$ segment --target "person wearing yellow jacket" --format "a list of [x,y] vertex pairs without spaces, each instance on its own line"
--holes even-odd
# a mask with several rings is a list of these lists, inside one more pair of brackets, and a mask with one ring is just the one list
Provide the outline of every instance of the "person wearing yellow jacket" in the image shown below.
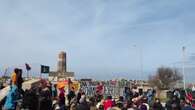
[[17,83],[17,74],[19,71],[19,69],[17,68],[15,68],[14,71],[11,76],[11,85],[16,85]]

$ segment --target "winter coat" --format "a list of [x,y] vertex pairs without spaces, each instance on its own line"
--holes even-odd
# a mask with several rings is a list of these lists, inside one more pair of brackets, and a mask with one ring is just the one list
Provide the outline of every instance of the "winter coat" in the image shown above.
[[113,103],[111,99],[106,99],[108,100],[105,100],[103,104],[104,106],[104,110],[108,110],[107,109],[112,107]]
[[13,109],[14,110],[16,106],[17,103],[15,102],[18,100],[19,96],[18,89],[16,85],[13,85],[8,94],[6,98],[5,104],[4,107],[5,110],[12,110]]
[[160,103],[154,103],[152,109],[153,110],[164,110],[162,104]]
[[78,105],[77,106],[76,110],[90,110],[90,108],[88,104],[86,103],[88,102],[83,102]]

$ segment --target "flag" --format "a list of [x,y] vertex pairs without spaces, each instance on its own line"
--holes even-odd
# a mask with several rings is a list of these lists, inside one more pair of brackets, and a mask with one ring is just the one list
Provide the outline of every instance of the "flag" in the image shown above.
[[49,68],[50,70],[49,66],[41,65],[41,73],[49,73]]
[[25,62],[26,70],[28,71],[32,70],[31,69],[30,65],[26,63]]

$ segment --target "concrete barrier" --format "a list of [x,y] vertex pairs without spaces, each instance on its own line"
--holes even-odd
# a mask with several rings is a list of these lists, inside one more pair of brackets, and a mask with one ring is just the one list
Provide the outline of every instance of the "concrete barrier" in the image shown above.
[[[22,85],[23,90],[29,89],[34,86],[36,86],[40,83],[40,79],[30,79],[32,80],[25,81]],[[0,91],[0,101],[2,101],[2,100],[8,93],[10,89],[10,86],[8,86],[6,87],[1,90]]]

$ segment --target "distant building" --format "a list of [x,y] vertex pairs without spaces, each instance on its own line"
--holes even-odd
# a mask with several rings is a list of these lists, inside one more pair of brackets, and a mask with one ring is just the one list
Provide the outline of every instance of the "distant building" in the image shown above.
[[60,52],[58,56],[57,71],[51,71],[49,74],[49,80],[55,80],[55,81],[63,79],[69,79],[67,78],[73,79],[74,77],[74,72],[67,72],[67,66],[66,57],[66,53],[62,51],[63,52]]

